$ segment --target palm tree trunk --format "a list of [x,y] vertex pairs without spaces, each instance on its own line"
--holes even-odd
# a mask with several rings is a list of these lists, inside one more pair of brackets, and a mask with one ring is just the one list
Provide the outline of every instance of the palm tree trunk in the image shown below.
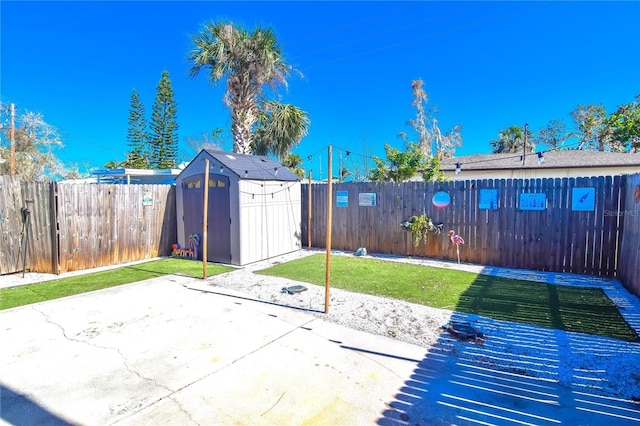
[[241,109],[236,107],[231,109],[231,115],[232,123],[231,130],[233,137],[233,153],[252,154],[253,136],[252,128],[257,121],[257,115],[254,113],[252,108]]

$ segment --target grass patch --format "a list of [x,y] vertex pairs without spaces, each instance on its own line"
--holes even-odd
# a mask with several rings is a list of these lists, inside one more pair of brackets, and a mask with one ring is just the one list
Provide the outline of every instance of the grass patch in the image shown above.
[[[203,278],[203,266],[202,262],[186,259],[166,258],[158,260],[127,266],[105,271],[78,275],[70,277],[4,289],[0,289],[0,310],[64,297],[87,292],[150,279],[172,274],[186,275],[196,278]],[[214,264],[207,264],[207,275],[211,276],[230,271],[232,267]]]
[[[496,319],[524,323],[532,325],[610,337],[628,341],[638,341],[638,335],[628,324],[602,289],[594,288],[560,286],[484,275],[469,272],[386,261],[376,259],[340,256],[331,256],[331,287],[367,294],[388,297],[428,306],[476,314]],[[312,255],[263,270],[259,274],[282,277],[318,285],[325,285],[325,255]]]

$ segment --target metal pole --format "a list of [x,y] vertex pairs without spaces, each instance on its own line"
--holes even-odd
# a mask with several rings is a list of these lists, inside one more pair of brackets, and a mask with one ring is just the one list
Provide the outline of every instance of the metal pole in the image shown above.
[[203,264],[203,279],[207,279],[207,252],[208,238],[207,234],[208,220],[208,202],[209,180],[209,160],[205,158],[204,191],[204,198],[203,221],[202,242]]
[[23,208],[23,219],[25,226],[25,235],[23,236],[24,240],[22,260],[23,260],[23,266],[22,277],[25,278],[26,263],[26,259],[28,252],[28,244],[30,233],[30,216],[31,212],[29,207],[29,203],[32,203],[32,200],[26,200],[27,207]]
[[331,246],[332,220],[332,147],[330,144],[328,147],[328,192],[327,190],[328,197],[327,204],[326,249],[326,265],[325,288],[325,314],[328,314],[329,310],[330,288],[330,268]]

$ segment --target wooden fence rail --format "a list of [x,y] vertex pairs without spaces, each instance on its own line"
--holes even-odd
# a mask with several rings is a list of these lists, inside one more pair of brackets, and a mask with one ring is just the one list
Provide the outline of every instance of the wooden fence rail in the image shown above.
[[[175,209],[175,191],[172,185],[149,185],[63,184],[32,182],[22,182],[4,175],[0,180],[0,274],[14,273],[23,270],[23,261],[26,271],[49,273],[60,273],[129,262],[171,254],[171,244],[177,241]],[[23,215],[24,208],[30,208],[30,222],[28,227]]]
[[[456,260],[456,248],[446,233],[450,228],[465,239],[465,244],[460,246],[460,257],[462,262],[546,271],[567,272],[611,277],[617,274],[617,258],[623,225],[622,217],[612,212],[624,210],[625,177],[610,177],[591,178],[480,180],[441,182],[376,183],[343,183],[334,185],[334,204],[332,224],[332,247],[339,250],[354,251],[363,246],[370,252],[451,260]],[[325,247],[327,184],[311,184],[311,227],[308,226],[309,205],[308,184],[302,187],[302,241],[307,242],[310,233],[313,247]],[[401,228],[401,222],[419,214],[427,214],[435,224],[443,224],[443,233],[430,233],[426,243],[414,246],[411,233]],[[436,208],[432,202],[433,196],[441,191],[450,195],[451,203],[447,208]],[[543,207],[531,205],[532,210],[523,210],[521,204],[537,197],[531,193],[546,197]],[[495,210],[491,209],[491,197],[484,199],[490,192],[497,193]]]

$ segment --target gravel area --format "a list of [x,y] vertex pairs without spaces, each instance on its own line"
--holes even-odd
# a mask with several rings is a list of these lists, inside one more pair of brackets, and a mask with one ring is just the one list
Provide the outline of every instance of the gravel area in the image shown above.
[[[433,345],[440,337],[442,331],[440,327],[450,320],[452,312],[447,310],[433,308],[392,299],[350,292],[336,288],[330,288],[329,312],[325,315],[325,287],[274,277],[260,275],[253,272],[270,266],[320,252],[304,250],[298,252],[250,265],[232,272],[212,277],[208,280],[210,284],[229,288],[246,293],[250,297],[271,303],[305,310],[324,319],[356,329],[393,338],[426,347]],[[283,288],[297,285],[303,285],[307,290],[293,294],[283,292]]]

